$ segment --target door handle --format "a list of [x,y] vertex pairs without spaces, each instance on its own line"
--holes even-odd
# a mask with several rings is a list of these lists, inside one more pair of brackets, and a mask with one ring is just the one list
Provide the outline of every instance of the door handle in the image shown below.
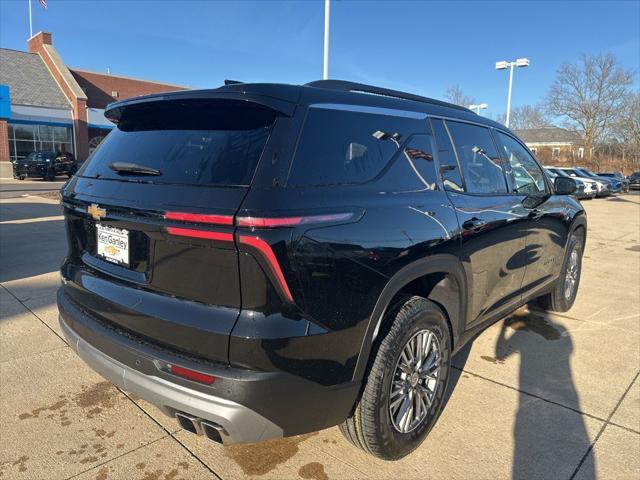
[[476,230],[481,228],[485,226],[487,223],[485,220],[475,217],[472,218],[467,220],[462,224],[463,229],[468,230]]

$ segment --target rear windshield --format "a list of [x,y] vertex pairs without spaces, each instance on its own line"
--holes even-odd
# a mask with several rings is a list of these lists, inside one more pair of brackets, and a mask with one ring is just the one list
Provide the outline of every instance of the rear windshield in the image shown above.
[[[160,101],[130,106],[123,111],[116,127],[103,141],[79,172],[80,177],[104,178],[155,183],[229,186],[240,185],[249,185],[276,116],[275,111],[247,102],[224,100],[183,100],[179,101]],[[132,164],[156,171],[155,175],[143,175],[139,173],[114,170],[114,163]]]

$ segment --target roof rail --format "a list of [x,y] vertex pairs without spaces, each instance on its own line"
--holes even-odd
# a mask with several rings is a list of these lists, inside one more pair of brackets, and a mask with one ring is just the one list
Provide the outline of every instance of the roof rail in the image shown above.
[[354,82],[339,80],[318,80],[307,83],[303,86],[353,92],[359,92],[379,95],[389,97],[402,99],[437,105],[469,112],[472,112],[468,108],[442,101],[400,91],[373,86]]

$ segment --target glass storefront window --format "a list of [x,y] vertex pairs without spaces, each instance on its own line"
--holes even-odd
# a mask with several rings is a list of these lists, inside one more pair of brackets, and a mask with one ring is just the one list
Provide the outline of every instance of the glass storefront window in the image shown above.
[[33,125],[27,125],[15,124],[14,128],[15,138],[18,140],[34,140],[37,130],[37,126]]
[[27,155],[35,150],[35,145],[33,141],[29,142],[30,141],[15,141],[15,143],[10,141],[10,147],[15,145],[15,151],[11,152],[12,160],[23,158],[27,156]]
[[15,160],[23,158],[33,151],[42,150],[75,153],[72,141],[72,129],[68,127],[45,125],[37,125],[14,123],[9,123],[8,127],[9,141],[10,159]]
[[55,151],[53,142],[40,142],[40,146],[39,150],[46,151]]
[[71,137],[71,129],[64,127],[51,127],[53,131],[53,139],[57,142],[71,142],[72,138]]

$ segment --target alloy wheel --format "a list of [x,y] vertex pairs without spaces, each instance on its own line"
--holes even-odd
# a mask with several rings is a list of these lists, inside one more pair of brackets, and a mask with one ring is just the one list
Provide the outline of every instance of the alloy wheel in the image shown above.
[[390,389],[389,406],[389,412],[394,428],[401,433],[408,433],[416,429],[426,417],[435,397],[441,368],[441,360],[442,356],[438,339],[432,331],[425,329],[417,332],[406,343],[396,364]]
[[571,252],[568,263],[566,273],[565,280],[564,293],[566,299],[570,299],[573,293],[577,283],[579,276],[579,257],[578,252],[575,247]]

